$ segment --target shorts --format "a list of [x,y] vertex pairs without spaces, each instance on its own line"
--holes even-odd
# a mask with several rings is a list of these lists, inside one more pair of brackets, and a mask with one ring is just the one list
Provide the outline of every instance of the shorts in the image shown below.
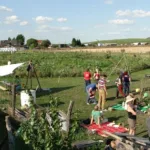
[[128,118],[128,120],[129,128],[134,130],[136,126],[136,120]]

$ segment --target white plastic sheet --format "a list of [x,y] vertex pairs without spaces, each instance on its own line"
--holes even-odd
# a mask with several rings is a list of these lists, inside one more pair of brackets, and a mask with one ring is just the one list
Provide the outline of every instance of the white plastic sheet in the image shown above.
[[8,48],[0,48],[0,52],[14,52],[18,50],[14,47],[10,47]]
[[23,65],[25,63],[17,63],[19,64],[14,64],[8,65],[0,66],[0,76],[5,76],[13,73],[14,70],[19,67]]

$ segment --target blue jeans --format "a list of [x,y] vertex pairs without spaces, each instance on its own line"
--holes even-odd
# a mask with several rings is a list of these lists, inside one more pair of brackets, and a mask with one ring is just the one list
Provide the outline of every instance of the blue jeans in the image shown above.
[[125,95],[125,96],[129,95],[130,89],[130,83],[128,82],[124,82],[123,85],[123,91]]
[[89,103],[97,103],[97,100],[94,98],[96,97],[90,98],[90,96],[87,89],[86,90],[87,94],[87,98],[86,102]]
[[91,80],[85,80],[85,89],[86,91],[86,87],[90,84],[91,84]]

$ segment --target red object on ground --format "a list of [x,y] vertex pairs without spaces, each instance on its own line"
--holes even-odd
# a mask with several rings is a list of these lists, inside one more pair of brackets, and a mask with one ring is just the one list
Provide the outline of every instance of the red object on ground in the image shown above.
[[95,130],[98,135],[105,137],[106,137],[108,136],[103,133],[104,130],[109,132],[112,133],[116,133],[114,132],[121,133],[127,132],[127,129],[121,126],[117,127],[111,126],[107,126],[111,123],[109,122],[105,122],[107,123],[102,123],[100,128],[99,126],[95,124],[89,125],[82,124],[83,127],[89,129],[87,130],[92,130],[90,131]]
[[91,78],[91,73],[89,72],[84,72],[84,79],[86,80],[90,80]]

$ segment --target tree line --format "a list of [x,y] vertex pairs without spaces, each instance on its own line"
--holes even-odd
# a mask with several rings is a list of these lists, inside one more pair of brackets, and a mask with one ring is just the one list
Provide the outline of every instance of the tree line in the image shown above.
[[[44,40],[40,40],[42,41],[40,43],[37,39],[31,38],[27,40],[26,45],[25,44],[25,36],[22,34],[18,34],[16,37],[12,38],[8,37],[8,41],[11,43],[15,41],[16,41],[17,45],[20,46],[26,46],[31,49],[38,47],[39,48],[48,48],[51,44],[51,43],[48,39]],[[80,39],[73,38],[71,42],[72,43],[67,45],[71,45],[73,47],[80,47],[85,45],[81,43]]]

